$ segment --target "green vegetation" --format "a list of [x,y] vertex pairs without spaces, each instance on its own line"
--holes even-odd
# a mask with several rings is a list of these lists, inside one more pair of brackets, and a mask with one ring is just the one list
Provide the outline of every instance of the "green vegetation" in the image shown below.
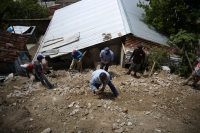
[[[150,4],[145,4],[139,0],[138,7],[144,8],[145,13],[141,15],[143,15],[144,19],[149,25],[149,26],[153,26],[159,30],[160,30],[170,35],[170,38],[167,43],[174,47],[178,49],[178,53],[181,58],[181,61],[178,66],[174,65],[173,69],[179,74],[186,77],[192,72],[191,68],[189,64],[190,61],[193,66],[196,56],[196,54],[195,54],[198,49],[198,37],[200,30],[200,22],[197,21],[200,20],[200,1],[198,0],[150,0]],[[189,62],[187,56],[187,54],[189,59]],[[151,52],[155,52],[157,51],[153,51]],[[159,55],[157,56],[161,56],[163,55]]]
[[169,53],[165,50],[167,49],[155,47],[148,47],[147,45],[146,49],[147,48],[150,54],[149,56],[148,63],[148,70],[151,70],[152,64],[153,66],[153,61],[155,61],[155,63],[154,70],[158,70],[161,69],[162,64],[168,61],[169,61]]
[[2,20],[13,19],[30,19],[43,18],[47,18],[49,14],[49,9],[44,6],[39,5],[37,2],[37,0],[18,0],[14,1],[10,0],[1,0],[0,3],[0,15],[1,19],[0,28],[3,28]]

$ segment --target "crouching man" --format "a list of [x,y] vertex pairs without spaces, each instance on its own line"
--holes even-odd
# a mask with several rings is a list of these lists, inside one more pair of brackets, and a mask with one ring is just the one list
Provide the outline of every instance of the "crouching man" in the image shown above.
[[[113,93],[117,98],[122,99],[119,96],[119,94],[115,87],[110,80],[110,74],[104,70],[100,69],[95,71],[92,74],[92,79],[90,81],[90,86],[95,94],[99,95],[102,91],[103,92],[107,84],[108,84],[108,85]],[[102,83],[103,85],[101,89],[99,89],[99,88]]]
[[194,71],[192,73],[190,77],[185,81],[180,84],[183,86],[187,84],[189,83],[187,82],[190,82],[193,78],[194,80],[194,82],[192,84],[192,88],[196,88],[196,86],[198,82],[200,79],[200,57],[199,57],[196,62],[195,64],[197,64]]

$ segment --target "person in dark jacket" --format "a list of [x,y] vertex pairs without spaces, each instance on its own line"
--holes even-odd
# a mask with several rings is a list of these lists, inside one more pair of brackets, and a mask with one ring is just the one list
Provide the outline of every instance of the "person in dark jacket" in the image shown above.
[[137,75],[136,74],[139,69],[142,63],[143,64],[144,64],[145,54],[145,53],[142,48],[143,48],[142,44],[137,45],[137,46],[136,50],[135,48],[129,60],[130,63],[132,56],[133,58],[133,60],[130,67],[129,68],[129,72],[128,70],[127,74],[130,74],[132,70],[134,71],[134,75],[136,78]]

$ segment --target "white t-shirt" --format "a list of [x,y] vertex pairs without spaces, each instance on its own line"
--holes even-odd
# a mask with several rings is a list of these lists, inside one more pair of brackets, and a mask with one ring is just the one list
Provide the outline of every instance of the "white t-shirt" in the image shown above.
[[48,61],[46,59],[42,59],[42,63],[41,61],[42,65],[43,71],[48,71],[44,68],[46,68],[47,65],[48,67]]

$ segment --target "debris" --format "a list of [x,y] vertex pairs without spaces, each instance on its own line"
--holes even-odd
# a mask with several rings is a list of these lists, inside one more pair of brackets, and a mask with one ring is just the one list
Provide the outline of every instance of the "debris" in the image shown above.
[[130,122],[128,122],[127,125],[130,126],[133,124]]
[[155,131],[160,132],[162,131],[158,129],[154,129],[156,130]]
[[44,130],[40,133],[50,133],[52,131],[50,130],[52,129],[48,128]]
[[69,105],[68,106],[69,108],[73,107],[76,102],[73,102]]
[[126,113],[128,112],[128,109],[125,107],[123,107],[123,112]]
[[113,131],[115,132],[113,133],[123,133],[125,131],[122,129],[118,129]]
[[133,121],[136,121],[137,119],[135,115],[133,118]]

